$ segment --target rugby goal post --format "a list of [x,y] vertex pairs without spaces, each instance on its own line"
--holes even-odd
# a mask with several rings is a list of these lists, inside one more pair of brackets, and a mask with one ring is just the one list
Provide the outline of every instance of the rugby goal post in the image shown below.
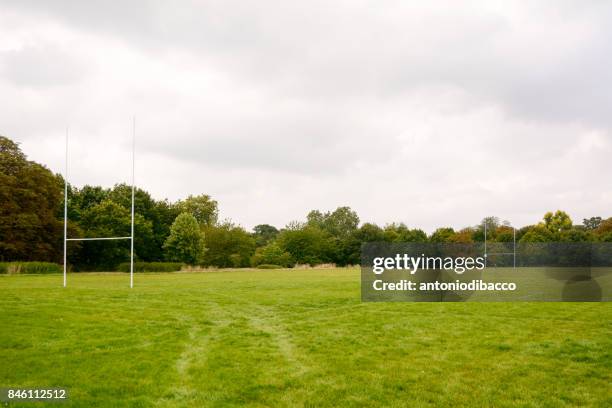
[[93,241],[116,240],[130,240],[130,288],[133,288],[134,252],[134,210],[135,188],[135,180],[134,176],[135,172],[135,117],[133,117],[132,126],[132,168],[131,203],[131,236],[109,237],[68,238],[67,234],[68,212],[68,128],[66,128],[65,143],[65,170],[64,179],[65,183],[64,190],[64,241],[63,264],[63,287],[67,287],[67,245],[68,241]]
[[488,255],[512,255],[513,259],[513,269],[516,269],[516,228],[512,225],[513,233],[513,252],[501,252],[491,253],[487,252],[487,223],[485,220],[484,225],[484,248],[485,268],[487,265],[487,261]]

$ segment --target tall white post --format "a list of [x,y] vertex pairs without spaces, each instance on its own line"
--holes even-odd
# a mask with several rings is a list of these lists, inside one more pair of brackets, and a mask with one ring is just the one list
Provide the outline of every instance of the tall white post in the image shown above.
[[133,149],[132,160],[132,190],[131,213],[131,244],[130,267],[130,288],[133,288],[133,280],[134,258],[134,211],[135,189],[135,180],[134,176],[135,170],[135,125],[136,127],[135,116],[133,118],[133,141],[132,145]]
[[487,263],[487,221],[485,217],[484,228],[484,255],[485,261],[484,259],[485,267],[486,269]]
[[516,228],[513,227],[513,268],[516,269]]
[[63,286],[66,287],[67,283],[67,214],[68,192],[68,128],[66,128],[65,147],[65,172],[64,176],[65,180],[64,197],[64,241],[63,264]]

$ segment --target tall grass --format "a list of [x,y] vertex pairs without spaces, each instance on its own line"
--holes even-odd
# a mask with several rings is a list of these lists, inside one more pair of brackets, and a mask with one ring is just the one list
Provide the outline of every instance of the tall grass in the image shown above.
[[[183,263],[169,262],[134,262],[134,272],[173,272],[180,271],[183,266]],[[117,269],[118,271],[123,272],[130,272],[130,262],[126,262],[120,264]]]
[[58,264],[54,263],[46,262],[2,262],[0,265],[0,273],[5,274],[45,274],[62,273],[62,266]]

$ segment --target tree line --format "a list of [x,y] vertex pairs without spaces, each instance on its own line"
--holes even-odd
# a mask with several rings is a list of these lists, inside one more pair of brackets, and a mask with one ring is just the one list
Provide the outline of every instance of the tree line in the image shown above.
[[[292,222],[280,229],[268,224],[256,225],[251,232],[228,220],[219,220],[218,203],[207,194],[191,196],[175,202],[155,199],[138,187],[135,192],[135,255],[137,260],[147,262],[170,261],[196,265],[222,267],[242,267],[268,265],[291,266],[298,264],[323,264],[351,265],[359,263],[361,244],[365,242],[448,242],[467,243],[485,241],[485,225],[489,242],[512,242],[515,237],[513,227],[496,217],[486,217],[477,225],[457,230],[442,226],[429,235],[417,228],[410,228],[403,223],[392,223],[381,227],[373,223],[361,223],[357,213],[349,207],[340,207],[332,211],[313,210],[301,221]],[[63,178],[42,165],[29,160],[14,141],[0,135],[0,261],[40,261],[61,262],[63,254]],[[68,189],[68,236],[73,237],[129,236],[131,229],[131,186],[118,184],[111,188],[87,185],[81,188],[70,185]],[[592,217],[576,226],[566,212],[546,212],[541,222],[516,229],[517,242],[612,242],[612,218]],[[69,243],[68,260],[73,270],[114,270],[118,264],[129,259],[129,241],[73,241]]]

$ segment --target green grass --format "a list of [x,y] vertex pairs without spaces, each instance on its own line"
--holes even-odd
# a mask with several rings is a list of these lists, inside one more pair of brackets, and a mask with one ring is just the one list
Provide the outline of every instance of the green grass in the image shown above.
[[71,274],[68,289],[61,288],[61,275],[0,276],[0,386],[68,387],[71,401],[61,406],[87,407],[317,406],[458,406],[509,407],[612,406],[612,303],[361,303],[359,273],[357,269],[313,270],[262,270],[136,275],[136,288],[129,290],[127,274]]

